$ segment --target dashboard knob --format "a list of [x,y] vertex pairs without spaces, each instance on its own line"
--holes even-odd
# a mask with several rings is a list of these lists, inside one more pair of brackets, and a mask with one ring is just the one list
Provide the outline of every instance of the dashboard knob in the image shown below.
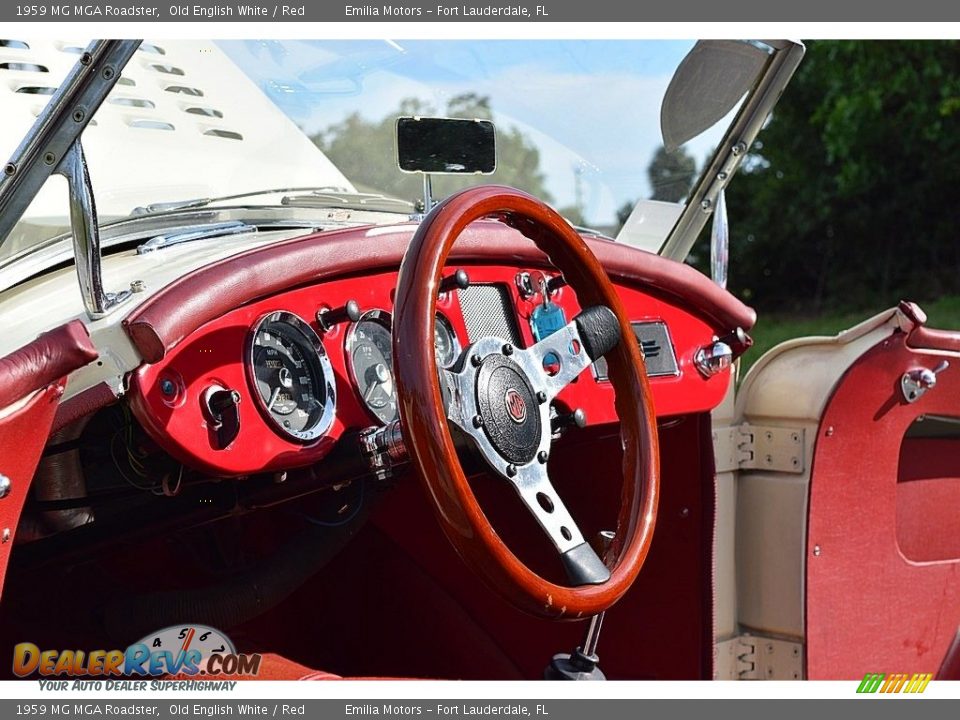
[[458,289],[466,289],[470,284],[469,274],[462,268],[457,270],[452,274],[443,279],[440,284],[440,293],[446,293]]
[[342,306],[337,308],[329,309],[325,308],[318,311],[316,317],[318,323],[323,330],[328,331],[336,325],[346,321],[353,322],[358,321],[361,315],[360,306],[355,300],[351,299]]
[[576,408],[571,412],[557,415],[551,419],[551,430],[554,435],[561,433],[568,429],[575,427],[582,429],[586,427],[587,421],[585,412],[580,408]]

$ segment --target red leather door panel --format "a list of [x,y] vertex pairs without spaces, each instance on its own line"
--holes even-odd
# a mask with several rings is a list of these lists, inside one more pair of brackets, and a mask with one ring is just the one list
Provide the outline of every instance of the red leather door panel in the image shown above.
[[[897,333],[865,353],[842,378],[826,407],[818,431],[811,477],[806,563],[807,676],[812,679],[861,679],[866,672],[937,672],[960,624],[960,560],[950,558],[918,563],[907,558],[897,540],[898,471],[903,437],[908,428],[921,414],[960,416],[960,360],[953,356],[953,366],[939,376],[937,386],[911,405],[902,398],[899,381],[904,372],[920,367],[933,368],[944,358],[944,353],[931,348],[932,338],[947,338],[944,349],[960,348],[960,335],[948,333],[927,334],[923,349],[909,346],[907,334]],[[931,512],[960,513],[957,507],[935,507]]]

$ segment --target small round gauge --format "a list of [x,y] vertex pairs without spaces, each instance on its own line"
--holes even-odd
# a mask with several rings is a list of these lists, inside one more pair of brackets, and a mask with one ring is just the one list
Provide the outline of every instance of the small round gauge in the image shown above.
[[197,651],[202,660],[207,660],[214,653],[236,654],[235,646],[232,641],[218,630],[210,626],[194,624],[186,624],[168,627],[146,636],[139,641],[152,650],[164,650],[171,651],[174,657],[179,652]]
[[365,312],[351,327],[346,337],[346,352],[351,378],[368,410],[380,421],[386,425],[398,417],[397,402],[392,371],[391,313],[376,309]]
[[258,407],[278,433],[285,437],[307,442],[315,440],[328,431],[333,424],[336,403],[334,374],[328,357],[319,337],[303,320],[289,312],[279,311],[268,314],[258,321],[251,336],[249,359]]
[[438,364],[443,368],[447,368],[454,364],[460,354],[461,349],[455,333],[448,319],[439,313],[436,316],[434,329],[435,347],[436,355]]

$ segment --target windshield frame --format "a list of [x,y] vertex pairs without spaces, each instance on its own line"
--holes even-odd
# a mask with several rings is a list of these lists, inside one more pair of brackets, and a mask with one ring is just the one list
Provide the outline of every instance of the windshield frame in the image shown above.
[[763,40],[763,44],[772,49],[770,59],[728,129],[710,162],[706,163],[680,216],[658,251],[659,255],[682,262],[686,259],[715,208],[718,196],[730,182],[792,77],[805,53],[805,47],[800,41],[786,40]]

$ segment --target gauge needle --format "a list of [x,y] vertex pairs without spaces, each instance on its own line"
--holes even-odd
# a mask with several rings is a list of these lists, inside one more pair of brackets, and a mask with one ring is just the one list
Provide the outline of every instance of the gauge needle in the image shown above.
[[185,638],[181,648],[181,652],[184,652],[188,650],[195,633],[195,628],[190,628]]
[[268,404],[267,408],[267,412],[270,412],[273,406],[280,394],[281,388],[278,387],[274,389]]
[[390,372],[383,363],[378,363],[374,368],[374,380],[368,387],[363,398],[365,402],[369,401],[374,391],[381,385],[389,381],[391,377]]

